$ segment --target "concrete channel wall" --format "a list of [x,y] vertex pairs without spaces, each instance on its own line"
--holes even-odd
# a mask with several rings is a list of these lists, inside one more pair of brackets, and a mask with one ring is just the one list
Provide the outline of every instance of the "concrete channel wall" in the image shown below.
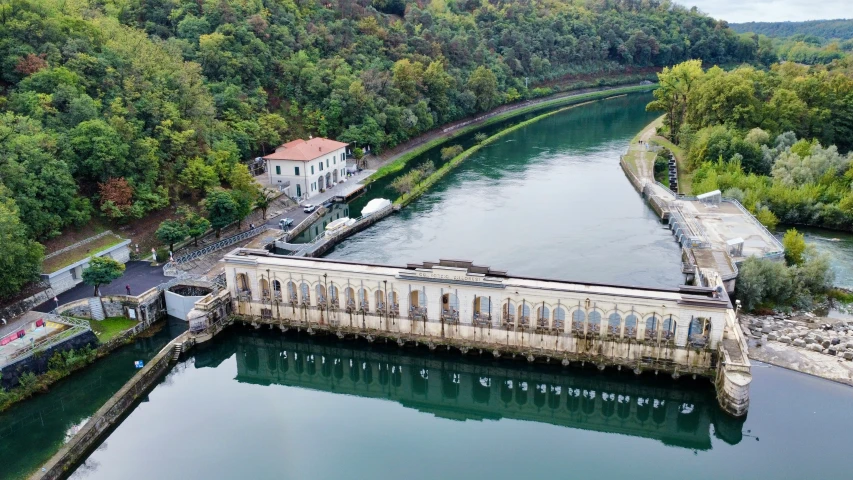
[[190,335],[186,332],[168,344],[89,419],[79,432],[37,472],[31,476],[29,480],[49,480],[66,478],[73,466],[84,459],[108,432],[110,428],[120,422],[135,405],[137,400],[146,393],[167,371],[173,355],[176,343],[184,343]]

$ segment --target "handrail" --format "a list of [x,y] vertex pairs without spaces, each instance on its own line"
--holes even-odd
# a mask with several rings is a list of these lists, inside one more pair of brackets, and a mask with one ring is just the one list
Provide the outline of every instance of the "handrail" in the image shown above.
[[262,225],[249,230],[218,241],[212,244],[184,255],[178,257],[165,264],[163,268],[164,275],[169,276],[180,276],[180,272],[177,267],[192,260],[199,258],[205,255],[247,239],[254,237],[272,228],[267,225]]

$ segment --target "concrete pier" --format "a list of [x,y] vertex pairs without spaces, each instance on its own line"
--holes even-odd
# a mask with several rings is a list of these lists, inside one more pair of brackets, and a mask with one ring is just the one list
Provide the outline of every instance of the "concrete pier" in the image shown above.
[[649,370],[674,375],[701,375],[712,379],[726,393],[719,398],[725,410],[734,415],[744,415],[748,406],[749,366],[746,356],[727,349],[741,344],[734,324],[735,314],[724,290],[685,286],[675,289],[655,289],[626,286],[578,283],[514,276],[469,262],[446,260],[401,266],[372,265],[275,255],[263,250],[236,249],[224,258],[227,288],[200,300],[191,316],[199,327],[218,325],[229,307],[232,319],[287,328],[319,329],[338,334],[390,339],[402,345],[409,342],[457,348],[464,352],[474,349],[488,351],[495,355],[521,355],[530,361],[589,362],[602,368],[613,366],[640,371]]

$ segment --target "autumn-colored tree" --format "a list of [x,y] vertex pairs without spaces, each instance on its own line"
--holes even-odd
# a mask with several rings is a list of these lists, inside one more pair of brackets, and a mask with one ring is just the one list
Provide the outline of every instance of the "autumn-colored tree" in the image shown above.
[[26,76],[33,74],[47,67],[48,65],[46,59],[45,61],[46,54],[42,54],[38,55],[31,53],[19,60],[15,67],[16,71]]
[[118,178],[111,178],[103,183],[98,183],[101,209],[108,216],[112,218],[122,218],[131,210],[134,190],[125,178],[120,177]]

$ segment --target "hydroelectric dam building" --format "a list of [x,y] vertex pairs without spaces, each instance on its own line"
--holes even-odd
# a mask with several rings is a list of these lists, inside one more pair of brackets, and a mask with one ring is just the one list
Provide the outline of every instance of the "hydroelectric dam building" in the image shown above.
[[412,342],[435,348],[442,346],[468,352],[526,357],[530,361],[593,363],[602,369],[611,367],[670,374],[704,376],[713,379],[722,409],[735,416],[745,415],[749,402],[750,366],[744,340],[735,324],[735,314],[724,288],[684,286],[674,289],[664,289],[584,283],[514,276],[466,261],[445,260],[400,266],[387,266],[275,255],[265,250],[239,248],[224,257],[226,288],[199,300],[190,315],[191,329],[211,328],[229,318],[279,327],[329,331],[341,337],[356,335],[370,339],[385,338],[403,345]]

